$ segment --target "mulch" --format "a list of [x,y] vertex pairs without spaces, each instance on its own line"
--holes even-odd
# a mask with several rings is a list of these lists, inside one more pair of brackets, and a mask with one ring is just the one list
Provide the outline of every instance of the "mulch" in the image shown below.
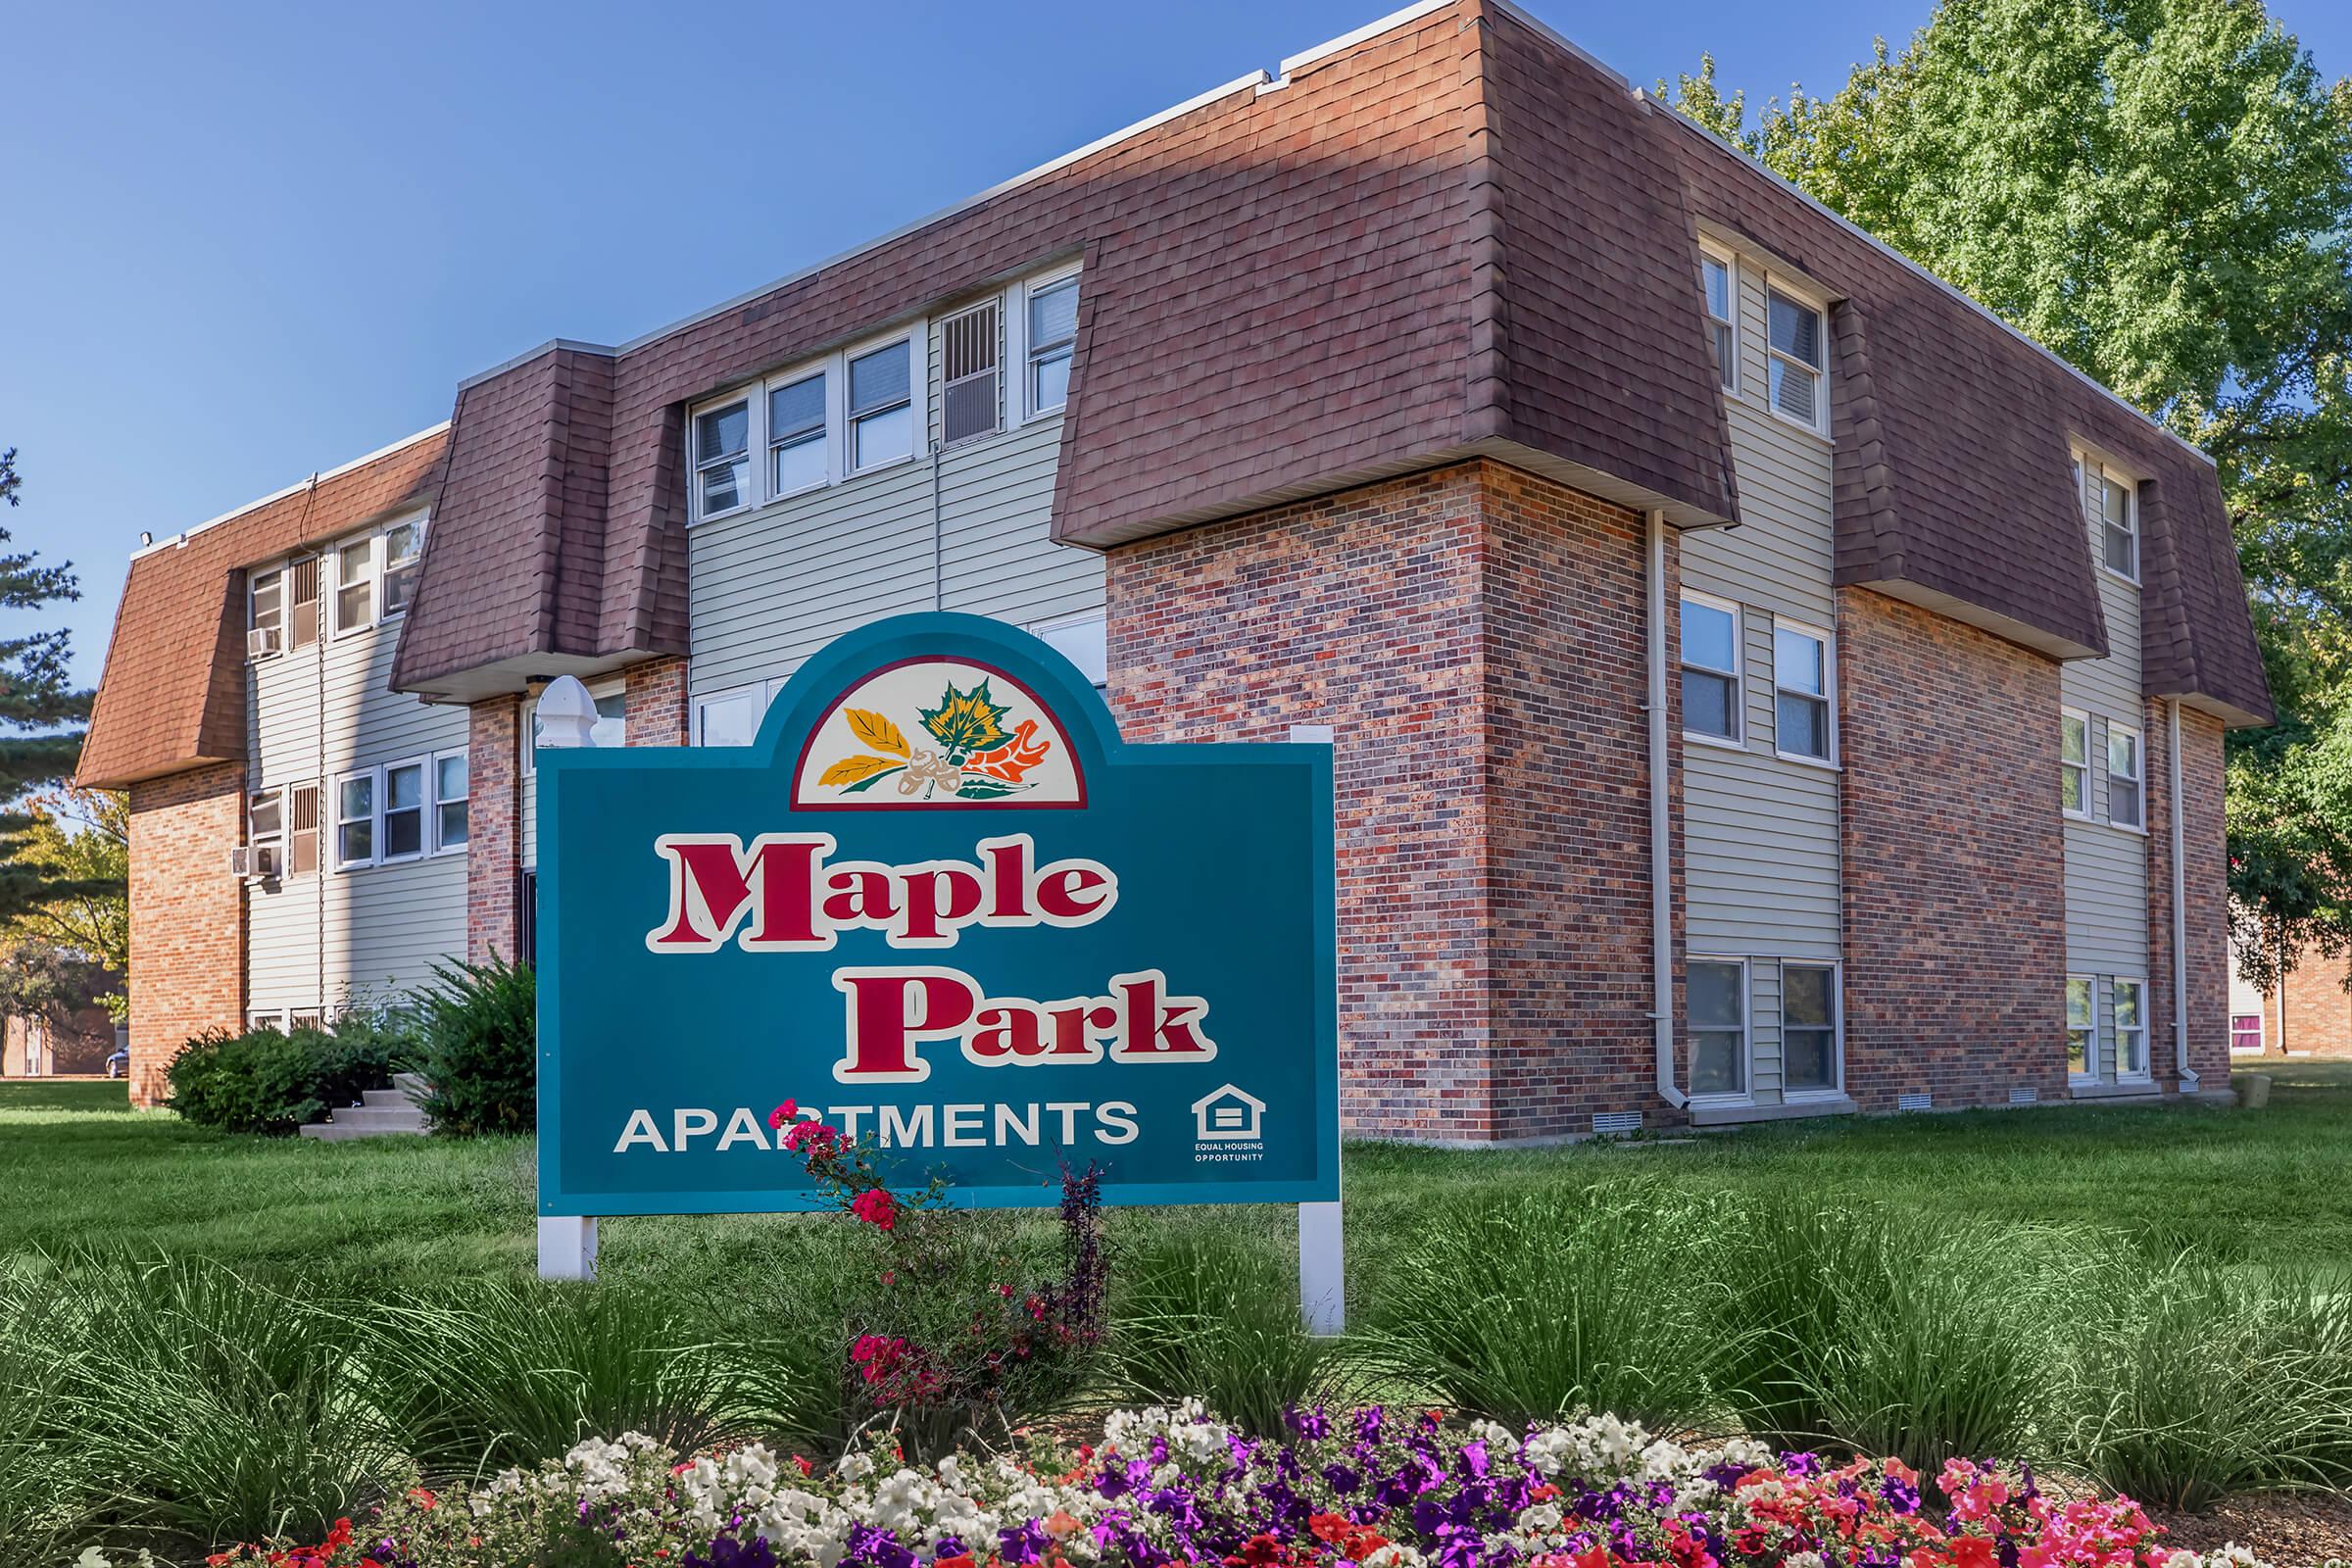
[[2319,1568],[2332,1561],[2352,1562],[2352,1498],[2328,1493],[2295,1493],[2243,1494],[2223,1500],[2206,1513],[2190,1514],[2148,1509],[2151,1519],[2167,1528],[2167,1544],[2204,1551],[2233,1544],[2249,1548],[2261,1559],[2279,1568]]

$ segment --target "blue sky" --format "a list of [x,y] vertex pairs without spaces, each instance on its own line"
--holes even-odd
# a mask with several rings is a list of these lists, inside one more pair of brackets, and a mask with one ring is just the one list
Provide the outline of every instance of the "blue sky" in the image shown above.
[[[580,0],[566,5],[14,7],[8,22],[9,80],[0,91],[0,445],[20,447],[24,505],[0,518],[23,546],[75,562],[86,597],[69,610],[79,678],[95,683],[128,554],[142,529],[168,535],[446,417],[457,381],[556,334],[614,343],[846,248],[1210,87],[1374,20],[1395,0],[1228,0],[1155,5],[1042,0],[1016,5],[619,4]],[[1880,32],[1898,42],[1927,18],[1930,0],[1821,0],[1798,11],[1720,0],[1585,9],[1534,0],[1536,14],[1640,82],[1687,69],[1711,48],[1727,86],[1832,88]],[[2336,0],[2274,0],[2330,76],[2352,72],[2352,18]]]

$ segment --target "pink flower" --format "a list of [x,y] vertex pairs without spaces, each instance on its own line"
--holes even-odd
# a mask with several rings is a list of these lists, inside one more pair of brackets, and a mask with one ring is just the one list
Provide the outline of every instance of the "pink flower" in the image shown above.
[[783,1128],[786,1124],[793,1121],[797,1115],[798,1108],[795,1101],[788,1099],[770,1111],[767,1121],[771,1130]]
[[886,1231],[894,1229],[899,1205],[885,1189],[875,1188],[861,1193],[852,1201],[852,1212],[860,1220]]

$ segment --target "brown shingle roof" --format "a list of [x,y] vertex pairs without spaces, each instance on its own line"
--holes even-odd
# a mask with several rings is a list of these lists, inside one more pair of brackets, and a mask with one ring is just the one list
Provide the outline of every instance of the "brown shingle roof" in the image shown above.
[[75,772],[78,784],[111,788],[197,765],[243,758],[246,748],[244,569],[305,543],[321,540],[429,499],[441,473],[445,429],[438,427],[150,549],[133,560],[124,585],[88,731]]
[[617,350],[558,343],[473,383],[461,395],[451,475],[393,675],[401,689],[449,692],[492,665],[516,679],[532,659],[677,653],[687,648],[682,421],[686,404],[1056,258],[1083,255],[1086,280],[1053,512],[1055,538],[1099,547],[1482,450],[1586,474],[1600,491],[1693,523],[1737,515],[1727,424],[1707,347],[1693,254],[1700,229],[1739,236],[1835,292],[1838,579],[1902,593],[2064,658],[2107,649],[2086,539],[2067,478],[2069,436],[2109,449],[2149,477],[2150,691],[2193,696],[2239,721],[2269,712],[2211,466],[1988,316],[1641,94],[1499,0],[1456,0],[1295,63],[1279,82],[1246,79],[851,256]]

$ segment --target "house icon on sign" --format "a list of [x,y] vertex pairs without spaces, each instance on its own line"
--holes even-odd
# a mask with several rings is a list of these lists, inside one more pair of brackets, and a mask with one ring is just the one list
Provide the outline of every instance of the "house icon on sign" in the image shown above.
[[1256,1140],[1260,1135],[1260,1120],[1266,1102],[1228,1083],[1195,1102],[1192,1107],[1196,1117],[1198,1139],[1204,1141],[1230,1141]]

